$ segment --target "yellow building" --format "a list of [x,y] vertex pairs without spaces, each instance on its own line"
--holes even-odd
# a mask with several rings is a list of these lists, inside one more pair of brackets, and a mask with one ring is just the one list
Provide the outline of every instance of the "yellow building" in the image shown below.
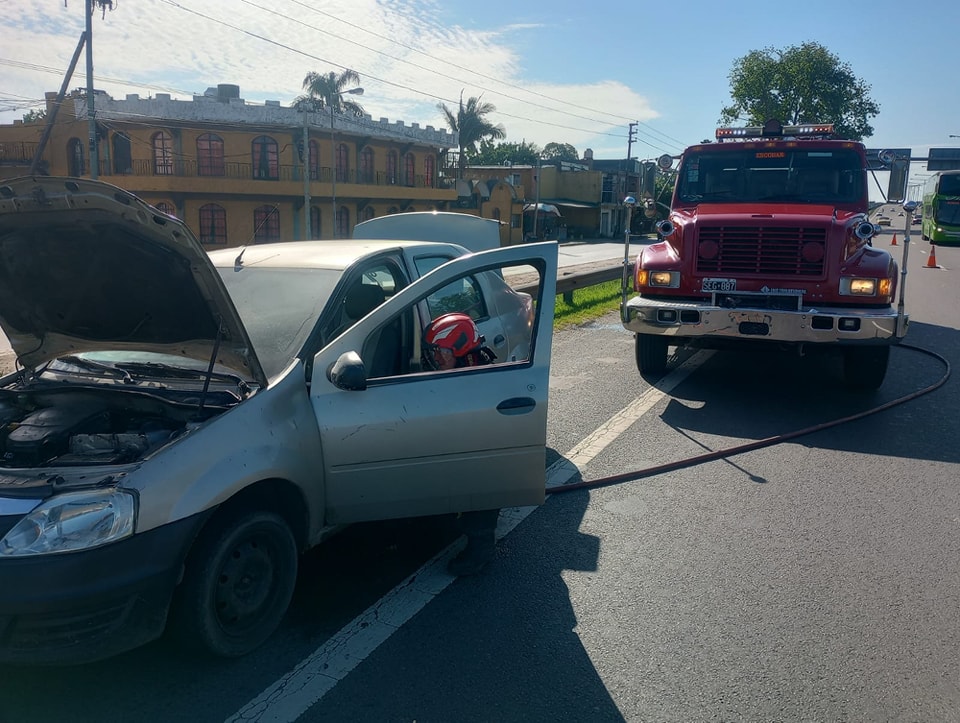
[[[144,99],[133,93],[120,101],[95,91],[98,177],[139,196],[162,211],[183,219],[204,244],[217,247],[308,238],[349,238],[356,222],[391,213],[432,210],[462,210],[480,215],[475,209],[458,209],[458,193],[453,179],[443,175],[446,150],[457,146],[457,135],[430,127],[325,112],[302,112],[274,101],[251,105],[242,99],[237,85],[222,84],[184,102],[163,94]],[[57,111],[36,170],[42,174],[91,177],[87,93],[75,90],[56,110],[56,93],[47,93],[47,118]],[[41,121],[0,126],[0,179],[29,174],[48,122]],[[307,228],[305,209],[309,208],[309,232]]]
[[[473,184],[497,182],[509,186],[518,205],[522,216],[523,237],[532,237],[534,233],[532,209],[538,200],[542,205],[556,207],[560,215],[542,214],[537,223],[536,236],[561,240],[596,236],[599,225],[601,192],[604,175],[598,171],[589,170],[581,164],[558,162],[544,163],[541,167],[530,165],[484,166],[467,166],[464,177]],[[485,209],[481,215],[493,218]],[[461,199],[465,196],[461,190]]]

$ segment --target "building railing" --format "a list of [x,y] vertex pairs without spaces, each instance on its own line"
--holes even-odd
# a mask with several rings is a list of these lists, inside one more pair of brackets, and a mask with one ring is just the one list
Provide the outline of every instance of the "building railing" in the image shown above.
[[[166,177],[226,178],[242,180],[299,182],[303,180],[303,168],[302,164],[290,165],[277,165],[260,169],[252,163],[224,162],[211,168],[207,164],[202,168],[198,161],[190,159],[174,159],[159,163],[153,160],[143,159],[134,160],[125,171],[117,171],[112,160],[102,159],[100,163],[100,175],[105,176]],[[429,185],[427,176],[420,174],[414,176],[413,183],[408,183],[401,173],[392,177],[381,171],[371,173],[357,169],[340,170],[336,174],[336,183],[359,184],[382,186],[391,185],[412,188],[442,188],[437,178]],[[332,183],[334,168],[324,166],[310,172],[311,181]]]
[[25,142],[9,141],[7,142],[0,142],[0,164],[7,164],[14,165],[32,162],[38,146],[36,142]]

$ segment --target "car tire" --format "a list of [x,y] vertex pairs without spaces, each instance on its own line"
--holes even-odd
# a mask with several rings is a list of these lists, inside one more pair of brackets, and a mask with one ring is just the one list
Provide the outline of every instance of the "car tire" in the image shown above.
[[641,375],[659,375],[664,373],[667,365],[668,351],[668,340],[665,336],[641,334],[635,334],[635,355],[637,368]]
[[867,347],[850,347],[843,350],[843,366],[844,380],[847,387],[857,390],[877,390],[883,382],[888,368],[890,351],[890,346],[869,346]]
[[183,580],[177,591],[171,613],[172,633],[184,647],[221,657],[237,657],[247,654],[262,644],[278,627],[290,603],[296,582],[298,559],[297,545],[289,526],[284,519],[275,513],[263,511],[247,511],[216,520],[202,532],[189,556]]

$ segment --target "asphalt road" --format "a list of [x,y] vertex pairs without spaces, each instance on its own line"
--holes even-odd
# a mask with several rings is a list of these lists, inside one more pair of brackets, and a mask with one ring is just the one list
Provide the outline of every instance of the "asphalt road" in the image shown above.
[[[906,346],[894,350],[888,379],[875,395],[857,395],[843,388],[837,359],[779,354],[683,352],[654,388],[634,368],[632,340],[613,314],[585,326],[555,333],[546,465],[552,482],[594,480],[814,427],[821,429],[783,443],[615,486],[551,495],[542,507],[517,512],[518,524],[499,541],[496,563],[478,577],[447,580],[429,563],[454,540],[452,521],[445,518],[356,526],[306,558],[291,612],[277,635],[251,657],[229,662],[189,659],[164,640],[109,661],[75,669],[0,669],[0,721],[300,720],[305,721],[960,721],[960,449],[958,445],[960,389],[953,378],[931,393],[915,396],[944,377],[940,360]],[[930,248],[915,235],[909,249],[907,297],[912,320],[907,342],[960,363],[959,249],[937,247],[937,268],[927,268]],[[909,401],[840,426],[821,426],[907,397]],[[903,230],[890,229],[873,242],[887,248],[896,230],[903,253]]]

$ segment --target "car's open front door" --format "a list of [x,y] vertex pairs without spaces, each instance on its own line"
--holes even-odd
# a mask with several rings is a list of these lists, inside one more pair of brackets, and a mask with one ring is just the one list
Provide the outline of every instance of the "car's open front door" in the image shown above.
[[[394,296],[317,354],[312,368],[311,397],[324,447],[327,523],[338,523],[536,504],[544,500],[546,427],[549,373],[557,266],[557,244],[541,243],[493,250],[459,258],[439,267]],[[516,361],[498,360],[492,365],[435,372],[419,367],[421,332],[429,321],[417,315],[425,297],[461,278],[495,270],[529,285],[531,277],[540,279],[539,296],[530,313],[528,358]],[[358,375],[357,354],[369,363],[382,328],[400,320],[407,336],[408,373],[369,379]]]

